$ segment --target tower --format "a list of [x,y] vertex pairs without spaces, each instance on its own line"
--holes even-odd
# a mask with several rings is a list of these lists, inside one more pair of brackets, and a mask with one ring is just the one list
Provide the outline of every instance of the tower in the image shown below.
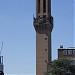
[[33,24],[34,22],[34,27],[36,31],[36,75],[44,75],[45,72],[47,72],[47,63],[51,61],[51,34],[53,27],[53,17],[51,15],[51,0],[36,0],[36,17],[34,17],[34,21]]
[[3,47],[3,41],[1,46],[0,53],[0,75],[4,75],[4,72],[3,67],[4,69],[3,62],[3,56],[1,56],[1,52]]
[[3,56],[0,56],[0,75],[4,75],[3,68]]

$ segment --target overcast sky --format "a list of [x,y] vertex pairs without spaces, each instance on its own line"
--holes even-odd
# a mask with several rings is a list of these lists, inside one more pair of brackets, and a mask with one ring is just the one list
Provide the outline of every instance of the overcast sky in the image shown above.
[[[2,54],[4,57],[4,70],[5,74],[18,74],[31,75],[35,75],[36,71],[36,34],[35,30],[33,26],[33,13],[35,16],[35,9],[36,11],[35,2],[37,0],[0,0],[0,42],[4,42]],[[74,47],[75,42],[74,39],[74,0],[52,0],[52,15],[54,18],[54,27],[52,33],[52,60],[57,59],[57,50],[60,46],[60,44],[63,44],[64,48],[69,47]]]

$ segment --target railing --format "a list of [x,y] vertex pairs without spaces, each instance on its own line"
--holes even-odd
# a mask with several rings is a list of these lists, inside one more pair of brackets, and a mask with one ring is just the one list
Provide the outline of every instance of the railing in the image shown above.
[[50,17],[41,17],[35,18],[34,16],[34,23],[40,23],[38,24],[43,23],[51,23],[53,26],[53,17],[52,16]]

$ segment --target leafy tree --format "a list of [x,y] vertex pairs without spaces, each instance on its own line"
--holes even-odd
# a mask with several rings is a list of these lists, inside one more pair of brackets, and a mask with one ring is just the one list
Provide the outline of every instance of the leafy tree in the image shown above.
[[55,60],[51,62],[48,63],[48,72],[44,74],[47,75],[75,75],[75,65],[72,64],[70,59],[66,59],[62,58],[62,59]]

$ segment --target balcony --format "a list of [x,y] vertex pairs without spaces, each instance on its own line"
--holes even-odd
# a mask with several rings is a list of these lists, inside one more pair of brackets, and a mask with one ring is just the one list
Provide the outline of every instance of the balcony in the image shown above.
[[53,25],[53,17],[52,16],[50,17],[42,17],[34,18],[36,17],[32,18],[35,19],[33,21],[34,25],[43,24],[49,24]]

